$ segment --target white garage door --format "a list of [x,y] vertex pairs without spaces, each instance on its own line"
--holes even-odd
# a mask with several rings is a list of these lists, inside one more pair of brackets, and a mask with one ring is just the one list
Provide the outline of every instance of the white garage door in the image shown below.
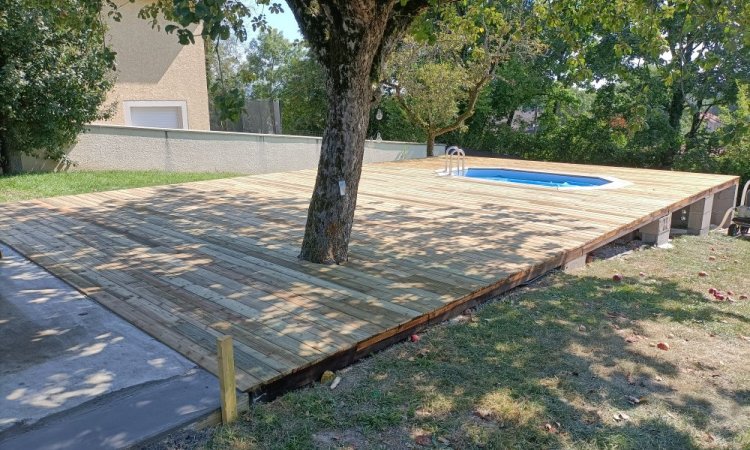
[[177,106],[130,106],[130,121],[132,126],[145,127],[164,128],[181,129],[185,127],[182,121],[182,114],[181,107]]

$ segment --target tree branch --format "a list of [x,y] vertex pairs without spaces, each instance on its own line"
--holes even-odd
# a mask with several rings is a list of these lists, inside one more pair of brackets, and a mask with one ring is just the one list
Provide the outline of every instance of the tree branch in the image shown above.
[[330,42],[330,37],[332,33],[331,26],[331,22],[327,20],[320,5],[317,1],[305,0],[287,0],[287,3],[293,14],[297,22],[304,37],[310,44],[311,49],[316,53],[320,62],[325,66],[329,61],[329,51],[328,46]]
[[405,111],[408,117],[418,126],[428,132],[430,129],[430,125],[426,122],[413,111],[408,105],[401,94],[401,90],[400,86],[394,83],[387,82],[383,82],[383,84],[393,89],[395,96],[396,100],[401,108]]
[[469,92],[469,97],[467,106],[463,113],[458,116],[452,125],[435,130],[435,137],[455,130],[459,128],[463,125],[464,121],[473,115],[481,90],[491,78],[497,66],[494,62],[485,74],[474,86]]
[[384,35],[374,59],[370,76],[371,81],[375,82],[379,80],[382,67],[383,67],[388,56],[394,49],[397,44],[403,37],[411,24],[417,16],[428,8],[430,4],[430,0],[411,0],[407,2],[396,1],[390,14],[384,33]]

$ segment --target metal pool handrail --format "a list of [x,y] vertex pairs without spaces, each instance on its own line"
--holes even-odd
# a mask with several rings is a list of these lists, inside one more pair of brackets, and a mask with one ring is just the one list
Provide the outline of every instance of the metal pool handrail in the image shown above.
[[452,146],[445,149],[445,155],[447,156],[446,163],[446,174],[449,176],[453,175],[452,166],[453,168],[453,157],[456,156],[457,160],[456,164],[457,170],[457,175],[461,175],[466,171],[465,164],[465,152],[460,148],[456,146]]

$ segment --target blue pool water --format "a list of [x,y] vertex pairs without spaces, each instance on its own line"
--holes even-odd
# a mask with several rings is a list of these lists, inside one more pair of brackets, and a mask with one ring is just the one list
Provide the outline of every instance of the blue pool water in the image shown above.
[[484,180],[524,184],[548,187],[562,188],[577,187],[593,187],[602,186],[611,183],[611,181],[603,178],[596,177],[540,172],[498,168],[468,168],[463,176]]

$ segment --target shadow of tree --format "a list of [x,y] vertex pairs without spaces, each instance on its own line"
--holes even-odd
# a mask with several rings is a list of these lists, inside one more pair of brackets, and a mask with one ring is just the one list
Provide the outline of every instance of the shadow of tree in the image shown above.
[[[642,324],[657,321],[663,324],[722,320],[731,314],[707,302],[701,295],[665,278],[614,285],[607,279],[559,273],[530,289],[520,291],[492,304],[460,324],[430,329],[418,344],[407,343],[381,353],[344,373],[341,387],[332,392],[325,385],[290,393],[272,403],[255,407],[235,432],[270,448],[282,448],[291,444],[315,446],[321,433],[338,432],[344,446],[353,429],[364,434],[354,446],[400,448],[411,445],[415,428],[429,435],[436,446],[445,438],[452,448],[701,448],[718,436],[730,444],[742,438],[742,430],[730,413],[699,393],[681,389],[677,379],[684,375],[681,367],[654,346]],[[748,391],[718,392],[740,400]],[[232,441],[219,434],[217,448]],[[643,399],[643,404],[632,404],[631,398]],[[629,416],[627,420],[616,420],[618,414]],[[683,308],[673,307],[676,300]]]
[[[347,265],[321,267],[297,259],[314,174],[288,182],[273,176],[231,179],[46,199],[16,204],[0,222],[7,243],[182,353],[192,346],[193,359],[211,370],[215,336],[232,333],[238,345],[236,352],[243,388],[276,379],[292,370],[351,347],[355,343],[438,308],[523,269],[560,259],[572,244],[559,241],[560,234],[595,234],[608,229],[593,219],[585,221],[562,213],[543,213],[508,205],[495,186],[481,186],[467,192],[465,183],[453,182],[412,195],[385,191],[390,179],[364,179],[351,247],[351,260]],[[468,207],[458,208],[450,193],[459,194]]]
[[[396,165],[362,179],[349,262],[341,266],[320,266],[297,260],[314,174],[311,170],[288,175],[288,180],[276,175],[240,178],[40,200],[10,205],[0,221],[4,241],[127,319],[212,371],[216,336],[233,334],[240,386],[246,389],[272,380],[350,348],[382,332],[531,267],[546,267],[561,262],[563,255],[641,217],[642,213],[622,207],[604,214],[599,207],[621,193],[545,191],[535,204],[516,198],[530,188],[471,184],[454,179],[435,183],[432,177],[408,177]],[[642,336],[641,321],[656,318],[684,323],[732,316],[706,303],[692,309],[681,308],[673,302],[704,302],[699,295],[663,278],[635,290],[628,282],[615,286],[596,278],[571,279],[562,274],[538,301],[521,300],[493,305],[478,323],[438,331],[449,344],[418,358],[374,358],[375,372],[388,374],[388,382],[374,382],[371,391],[378,409],[351,410],[358,415],[332,421],[381,428],[399,423],[403,415],[426,427],[433,420],[474,409],[502,386],[511,386],[506,404],[529,404],[530,414],[490,420],[472,415],[449,431],[468,445],[541,446],[564,444],[563,435],[602,446],[621,440],[634,447],[671,447],[691,439],[659,418],[612,425],[611,414],[603,418],[587,404],[599,402],[619,410],[630,410],[626,395],[667,393],[670,387],[653,382],[656,375],[673,376],[679,370],[673,364],[625,343],[623,331]],[[436,396],[461,407],[418,417],[416,409]],[[714,419],[723,413],[683,398],[669,404],[677,410],[702,409]],[[390,407],[388,391],[378,385],[401,390],[406,409]],[[337,400],[316,407],[324,418]],[[541,425],[558,422],[562,425],[554,434]],[[628,378],[643,379],[643,385],[629,383]]]

